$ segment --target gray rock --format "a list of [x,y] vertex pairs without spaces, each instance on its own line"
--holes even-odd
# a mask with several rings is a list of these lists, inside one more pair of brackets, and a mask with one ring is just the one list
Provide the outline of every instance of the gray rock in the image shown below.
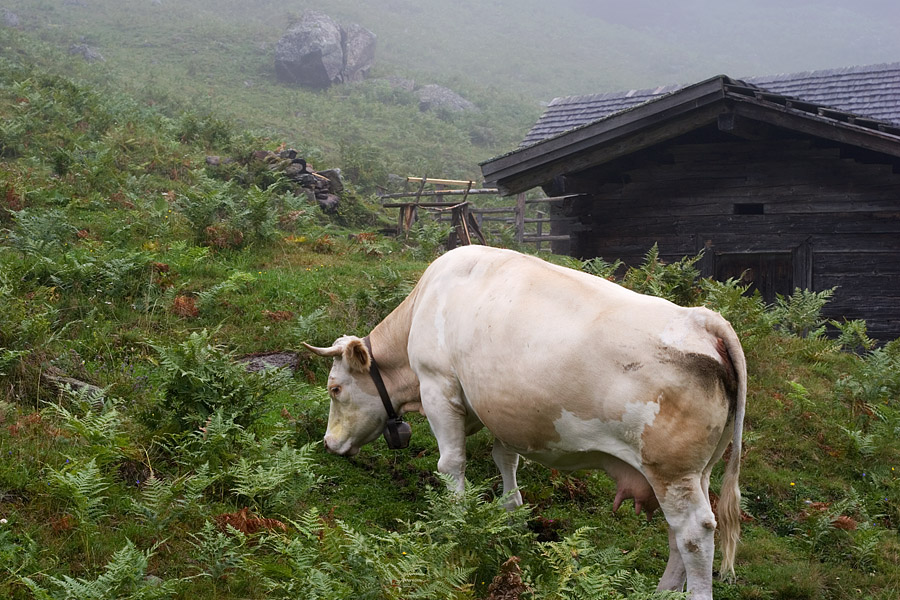
[[100,52],[86,44],[72,44],[69,48],[69,55],[81,55],[87,62],[103,62],[105,59]]
[[338,194],[343,191],[343,183],[340,169],[337,168],[320,171],[318,173],[319,175],[327,178],[330,184],[331,191]]
[[283,368],[292,371],[296,371],[299,367],[299,354],[295,352],[287,351],[281,352],[274,352],[253,354],[240,357],[236,360],[243,364],[248,371],[255,372],[259,372],[265,370]]
[[308,12],[281,37],[276,46],[275,57],[276,74],[280,80],[316,89],[323,89],[337,83],[361,81],[366,78],[373,67],[375,59],[376,37],[374,33],[359,25],[353,24],[343,28],[328,16],[318,12]]
[[328,88],[331,84],[341,81],[344,65],[342,29],[328,16],[320,13],[310,12],[305,14],[300,21],[289,29],[277,44],[275,54],[275,67],[278,78],[285,81],[319,89]]
[[433,84],[429,84],[424,86],[415,92],[419,100],[419,104],[420,110],[425,111],[439,109],[444,109],[453,112],[464,112],[477,110],[477,108],[473,103],[447,88]]
[[374,33],[357,24],[351,24],[344,29],[344,66],[342,72],[342,82],[358,82],[366,78],[374,65],[375,59],[376,37]]
[[340,202],[338,196],[328,193],[324,193],[320,194],[316,194],[315,198],[323,212],[329,213],[333,213],[337,211]]

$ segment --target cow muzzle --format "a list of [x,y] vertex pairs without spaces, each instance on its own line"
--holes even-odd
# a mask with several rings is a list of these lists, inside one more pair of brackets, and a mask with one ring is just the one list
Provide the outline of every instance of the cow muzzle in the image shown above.
[[352,457],[359,453],[359,448],[349,443],[336,443],[332,440],[330,440],[327,434],[322,442],[325,448],[329,453],[347,457]]

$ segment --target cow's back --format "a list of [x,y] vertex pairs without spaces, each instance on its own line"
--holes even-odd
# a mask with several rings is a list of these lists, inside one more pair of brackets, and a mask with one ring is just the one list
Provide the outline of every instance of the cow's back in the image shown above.
[[[432,264],[419,282],[411,314],[409,343],[410,363],[419,376],[459,382],[466,405],[498,438],[525,455],[580,454],[589,462],[591,453],[610,453],[632,464],[640,463],[640,437],[657,416],[680,413],[681,393],[707,389],[722,397],[723,365],[716,351],[716,336],[709,332],[708,323],[722,318],[708,310],[683,308],[662,299],[637,294],[601,278],[546,263],[540,259],[493,248],[472,246],[450,251]],[[708,416],[711,422],[724,423],[728,410],[715,401]],[[666,428],[679,426],[673,421]]]

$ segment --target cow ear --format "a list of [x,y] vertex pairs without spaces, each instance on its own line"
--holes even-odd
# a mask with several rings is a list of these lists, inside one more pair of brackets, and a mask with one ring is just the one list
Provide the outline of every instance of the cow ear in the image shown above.
[[312,346],[302,341],[303,346],[315,354],[322,357],[334,357],[342,355],[343,347],[335,345],[329,348],[321,348]]
[[351,371],[364,372],[368,372],[371,364],[370,355],[361,339],[356,338],[350,341],[344,346],[343,353],[343,357],[348,366]]

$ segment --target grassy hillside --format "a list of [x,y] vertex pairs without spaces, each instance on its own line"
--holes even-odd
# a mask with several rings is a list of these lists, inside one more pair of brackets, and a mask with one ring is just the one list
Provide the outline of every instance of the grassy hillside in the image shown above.
[[[385,183],[387,173],[479,179],[478,162],[513,149],[541,113],[541,104],[557,96],[691,82],[720,73],[743,76],[895,60],[900,47],[889,19],[877,18],[885,9],[865,3],[851,10],[829,5],[826,10],[814,10],[804,3],[789,6],[746,1],[725,4],[701,0],[674,5],[658,0],[622,3],[573,0],[499,2],[420,0],[300,0],[288,3],[275,0],[81,1],[9,0],[2,5],[19,16],[19,30],[64,53],[74,44],[88,44],[106,59],[78,70],[93,81],[110,83],[136,100],[208,114],[289,144],[321,166],[340,165],[356,174],[357,184],[369,189]],[[414,95],[374,80],[316,93],[278,83],[274,71],[274,46],[290,24],[310,9],[324,11],[343,23],[359,23],[379,36],[374,79],[397,76],[448,86],[475,103],[480,111],[466,115],[420,113]]]
[[[647,598],[665,567],[668,537],[660,515],[648,523],[625,510],[611,514],[614,485],[600,473],[556,473],[526,462],[519,477],[529,508],[508,516],[496,502],[498,484],[485,431],[469,439],[471,493],[460,499],[446,493],[436,471],[437,449],[424,420],[415,418],[409,451],[389,452],[380,440],[351,460],[325,454],[320,444],[329,408],[322,387],[328,366],[300,352],[296,372],[248,373],[235,359],[264,352],[295,350],[304,339],[325,345],[342,333],[364,334],[399,302],[434,255],[439,232],[423,227],[403,242],[378,235],[379,219],[351,177],[338,215],[326,216],[283,178],[252,162],[239,162],[222,171],[205,165],[206,154],[247,157],[251,149],[275,149],[288,139],[245,129],[210,105],[183,113],[181,101],[122,93],[117,78],[100,85],[95,69],[8,29],[0,32],[0,565],[0,598],[488,598],[494,577],[506,572],[503,590],[514,591],[521,581],[523,598]],[[900,447],[900,345],[873,349],[860,323],[836,324],[841,337],[823,338],[818,314],[825,296],[800,294],[769,308],[732,285],[697,280],[690,262],[661,266],[650,251],[646,266],[628,272],[622,284],[688,304],[705,304],[724,312],[742,336],[751,369],[742,481],[746,518],[735,583],[716,583],[718,598],[894,598],[900,582]],[[575,268],[609,277],[614,267],[597,260],[584,264],[556,258]],[[61,376],[96,387],[60,389]],[[45,2],[46,12],[75,9]]]

